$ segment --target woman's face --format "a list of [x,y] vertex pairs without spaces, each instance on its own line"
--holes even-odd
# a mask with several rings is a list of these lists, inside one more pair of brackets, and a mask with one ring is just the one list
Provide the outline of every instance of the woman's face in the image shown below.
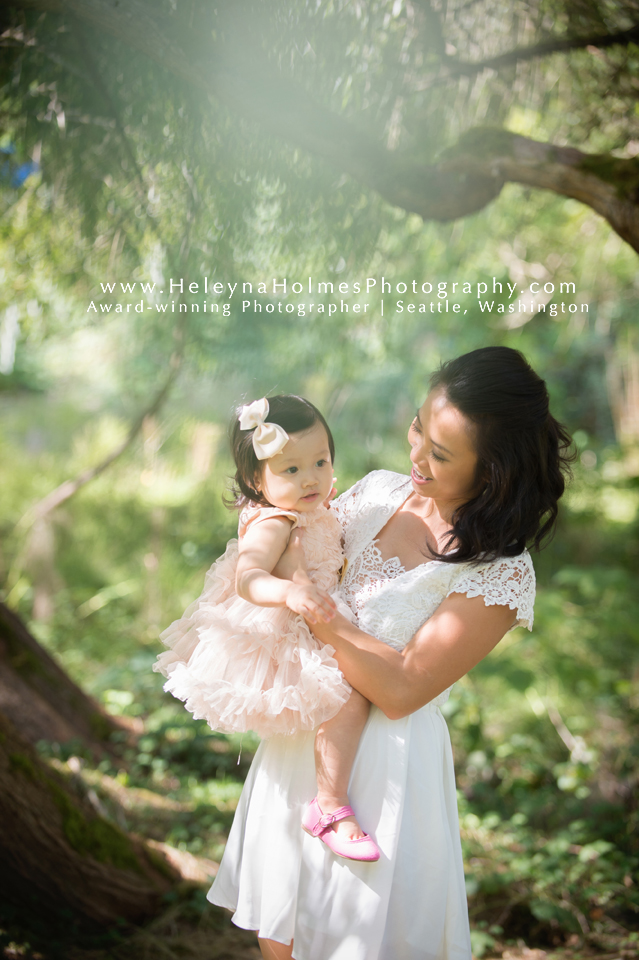
[[479,487],[476,481],[477,458],[473,441],[473,425],[459,410],[448,401],[443,388],[438,388],[430,393],[410,426],[408,439],[412,449],[410,456],[412,464],[411,477],[413,488],[418,495],[446,503],[453,509],[477,495]]

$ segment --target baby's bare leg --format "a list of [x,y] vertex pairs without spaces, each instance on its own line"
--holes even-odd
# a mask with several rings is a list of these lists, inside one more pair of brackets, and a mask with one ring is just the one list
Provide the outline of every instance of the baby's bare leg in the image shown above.
[[264,960],[291,960],[293,944],[285,945],[275,941],[258,938],[260,949]]
[[[318,803],[322,812],[330,813],[342,806],[349,805],[348,788],[350,776],[360,737],[365,725],[370,707],[370,702],[357,691],[353,689],[350,697],[335,717],[325,722],[318,728],[315,740],[315,759]],[[341,821],[333,827],[344,839],[357,839],[365,834],[353,816]]]

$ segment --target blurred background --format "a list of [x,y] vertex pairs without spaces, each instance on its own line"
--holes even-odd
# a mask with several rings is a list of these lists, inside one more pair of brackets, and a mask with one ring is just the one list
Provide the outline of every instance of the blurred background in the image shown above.
[[[0,597],[77,685],[122,722],[101,756],[77,739],[35,738],[43,761],[84,784],[105,820],[197,859],[200,881],[215,869],[256,741],[214,735],[162,691],[162,678],[151,671],[162,631],[200,592],[205,571],[236,532],[237,517],[221,503],[231,472],[226,426],[235,404],[275,392],[300,392],[322,408],[336,436],[339,491],[373,468],[407,470],[407,426],[438,362],[487,343],[521,349],[549,385],[554,413],[573,431],[579,455],[554,542],[534,559],[539,585],[534,632],[515,631],[455,689],[446,709],[455,751],[475,956],[639,956],[639,745],[639,516],[639,263],[630,243],[589,205],[556,189],[557,156],[550,151],[540,160],[538,182],[508,182],[441,223],[430,219],[421,190],[439,160],[446,171],[463,134],[481,127],[490,141],[487,153],[474,142],[456,184],[439,187],[463,199],[476,162],[513,153],[502,132],[594,155],[588,170],[639,221],[638,3],[600,0],[327,0],[262,3],[168,0],[156,4],[79,0],[75,4],[15,3],[3,10],[0,72]],[[206,910],[198,887],[170,902],[154,926],[90,948],[91,956],[253,957],[251,940],[230,941],[226,921]],[[279,313],[271,282],[308,278],[337,283],[379,278],[367,315]],[[576,314],[480,312],[475,285],[493,280],[518,284],[575,283]],[[459,314],[379,312],[380,276],[391,282],[471,282]],[[90,955],[39,928],[29,930],[13,907],[0,917],[4,956]],[[236,291],[228,313],[193,311],[202,293],[169,294],[169,280],[269,284],[245,312]],[[408,292],[404,302],[433,299]]]

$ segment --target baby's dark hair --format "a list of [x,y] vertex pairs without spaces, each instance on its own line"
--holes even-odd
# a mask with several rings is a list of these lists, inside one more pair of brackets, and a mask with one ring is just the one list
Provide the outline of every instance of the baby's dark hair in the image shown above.
[[[242,509],[247,503],[251,502],[264,506],[271,506],[255,485],[261,475],[263,461],[257,458],[252,442],[253,430],[241,430],[237,413],[230,426],[231,451],[236,467],[231,496],[227,502],[228,506]],[[302,432],[310,429],[319,422],[326,430],[332,464],[335,460],[335,448],[332,433],[323,415],[309,400],[295,395],[278,395],[268,398],[269,412],[265,422],[277,424],[289,434]]]

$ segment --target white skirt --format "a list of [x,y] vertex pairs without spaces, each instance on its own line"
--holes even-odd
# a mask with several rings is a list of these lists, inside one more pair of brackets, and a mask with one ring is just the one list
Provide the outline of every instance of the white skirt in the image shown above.
[[374,837],[383,855],[377,863],[360,863],[337,857],[322,842],[303,833],[300,823],[303,811],[316,792],[313,752],[314,731],[276,737],[261,743],[243,789],[221,867],[208,896],[209,901],[234,911],[234,924],[258,932],[260,937],[293,944],[294,960],[472,960],[452,754],[447,727],[438,706],[431,703],[405,719],[392,721],[373,706],[359,745],[348,794],[361,826]]

